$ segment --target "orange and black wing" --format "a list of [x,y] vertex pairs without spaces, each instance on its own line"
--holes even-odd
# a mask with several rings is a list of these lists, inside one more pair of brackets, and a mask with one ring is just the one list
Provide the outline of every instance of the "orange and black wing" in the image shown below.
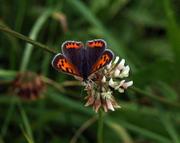
[[61,47],[63,55],[69,59],[70,60],[75,61],[78,59],[74,59],[81,56],[83,47],[84,47],[83,43],[78,41],[65,41],[62,45]]
[[81,75],[82,73],[82,62],[84,59],[84,52],[85,54],[84,50],[85,51],[83,43],[78,41],[67,41],[63,43],[61,49],[62,47],[62,52],[63,54],[69,61],[70,62],[75,66],[76,66],[78,70],[80,73]]
[[56,70],[64,72],[68,74],[77,76],[81,77],[81,75],[76,66],[71,63],[68,59],[61,54],[57,54],[52,61],[52,65]]
[[93,40],[87,41],[86,45],[86,49],[87,53],[88,63],[90,66],[91,67],[100,57],[103,53],[106,48],[106,42],[104,40],[100,39],[97,39]]
[[101,56],[96,62],[97,63],[93,63],[95,64],[93,65],[91,70],[90,73],[91,74],[97,71],[105,66],[110,63],[113,58],[113,56],[114,56],[112,51],[110,50],[105,50]]

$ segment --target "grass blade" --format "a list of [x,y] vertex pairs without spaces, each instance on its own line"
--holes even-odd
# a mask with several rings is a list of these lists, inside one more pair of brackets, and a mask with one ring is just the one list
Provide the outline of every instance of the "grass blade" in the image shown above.
[[174,125],[173,127],[173,123],[171,119],[170,121],[170,116],[166,114],[163,112],[162,112],[159,117],[161,120],[165,128],[169,134],[173,141],[173,143],[180,143],[179,137],[177,132],[176,131]]
[[24,134],[29,143],[35,143],[34,140],[32,130],[27,116],[25,111],[22,106],[20,102],[21,102],[20,99],[17,103],[20,111],[23,123],[23,129],[25,129]]
[[[52,12],[51,8],[50,10],[45,11],[37,20],[33,27],[29,37],[34,40],[36,39],[39,32],[43,25],[52,13]],[[27,68],[29,60],[30,60],[31,52],[32,54],[33,46],[31,44],[27,44],[24,52],[21,65],[20,69],[21,71],[25,71],[26,67]]]
[[113,130],[117,133],[118,137],[120,137],[121,140],[125,143],[133,143],[133,141],[129,134],[127,132],[125,128],[118,124],[114,122],[110,121],[106,121],[106,123],[111,129],[112,127],[112,131]]
[[169,141],[169,139],[164,137],[160,135],[150,131],[137,126],[122,120],[119,120],[119,121],[121,124],[122,125],[126,128],[132,131],[142,135],[150,139],[152,139],[158,141],[160,143],[172,143],[170,139]]

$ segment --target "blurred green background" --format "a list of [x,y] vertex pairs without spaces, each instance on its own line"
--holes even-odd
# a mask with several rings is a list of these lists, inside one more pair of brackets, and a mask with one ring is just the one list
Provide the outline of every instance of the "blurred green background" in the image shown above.
[[[22,35],[18,36],[12,32],[9,34],[2,29],[7,27],[32,39],[50,47],[56,52],[60,52],[60,45],[66,40],[75,40],[84,41],[99,38],[106,40],[110,49],[117,55],[126,60],[126,64],[129,64],[131,68],[130,79],[134,81],[134,85],[124,94],[115,93],[115,97],[118,101],[122,108],[113,112],[109,112],[105,115],[103,135],[104,143],[180,143],[180,100],[179,96],[180,92],[180,22],[180,0],[73,0],[0,0],[0,143],[61,143],[75,142],[74,135],[78,136],[77,143],[92,143],[96,142],[97,132],[97,126],[96,115],[90,107],[84,107],[84,98],[86,94],[73,78],[64,74],[56,72],[51,66],[51,61],[54,55],[37,46],[33,46],[22,40]],[[11,84],[17,73],[26,71],[41,74],[46,85],[46,90],[42,93],[45,97],[31,101],[24,100],[20,101],[16,99],[11,89]],[[78,135],[79,128],[83,128],[85,130]]]

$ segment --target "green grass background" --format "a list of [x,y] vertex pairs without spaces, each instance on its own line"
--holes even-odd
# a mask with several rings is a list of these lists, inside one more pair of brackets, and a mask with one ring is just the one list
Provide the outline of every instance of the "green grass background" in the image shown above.
[[[0,0],[0,27],[8,27],[24,35],[49,47],[53,50],[59,52],[61,44],[66,40],[77,40],[84,41],[99,38],[106,39],[108,46],[116,55],[126,59],[126,63],[130,65],[131,69],[130,78],[134,81],[134,85],[124,94],[115,93],[114,96],[123,108],[105,115],[103,135],[104,143],[180,143],[180,57],[180,0],[37,0]],[[18,39],[13,33],[9,34],[1,29],[0,34],[0,143],[68,143],[80,127],[87,121],[96,115],[91,108],[84,107],[84,102],[85,92],[81,93],[82,87],[78,86],[64,87],[65,91],[58,90],[53,85],[47,85],[47,89],[44,94],[45,98],[30,102],[24,101],[17,101],[4,90],[6,81],[11,81],[14,77],[16,72],[29,71],[40,73],[56,82],[63,87],[64,83],[75,79],[64,74],[56,72],[51,66],[51,61],[54,55],[38,46],[32,46],[22,39],[21,35]],[[78,138],[78,143],[92,143],[96,142],[97,130],[97,122],[93,122]]]

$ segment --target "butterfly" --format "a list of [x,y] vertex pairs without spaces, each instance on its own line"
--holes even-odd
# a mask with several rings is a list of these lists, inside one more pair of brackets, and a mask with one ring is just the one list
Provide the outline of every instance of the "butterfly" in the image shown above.
[[106,42],[104,40],[100,39],[94,39],[96,40],[91,40],[86,42],[85,47],[82,42],[78,41],[66,41],[61,45],[62,54],[60,53],[56,54],[52,61],[52,66],[57,70],[74,76],[79,77],[84,81],[88,81],[88,79],[91,75],[104,67],[108,64],[110,63],[114,56],[113,52],[105,47],[107,47],[107,46]]

